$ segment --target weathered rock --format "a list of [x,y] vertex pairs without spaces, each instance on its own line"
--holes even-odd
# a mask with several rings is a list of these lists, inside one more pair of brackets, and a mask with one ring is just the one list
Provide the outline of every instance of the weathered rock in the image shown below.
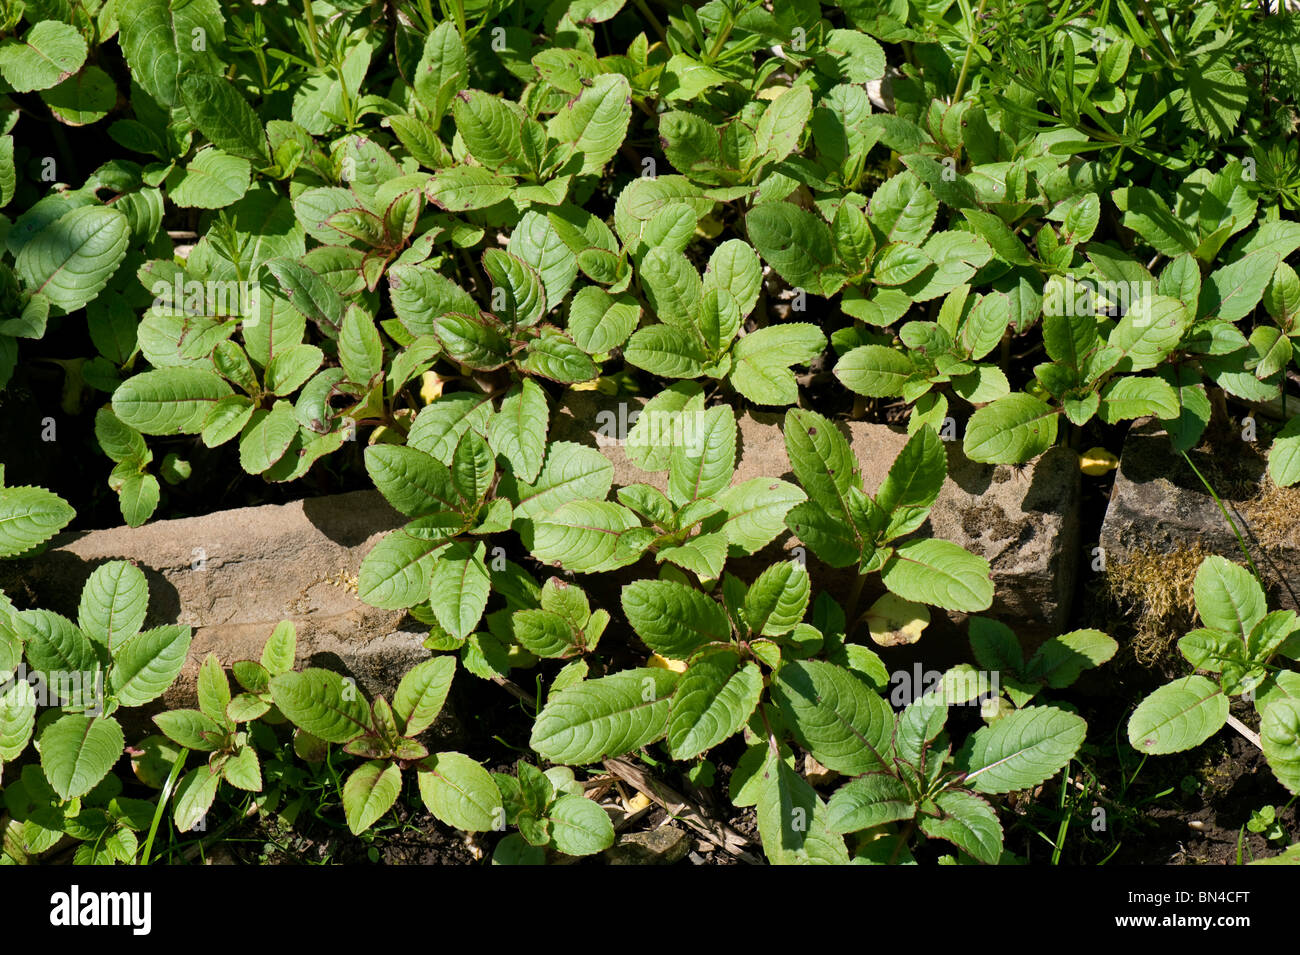
[[[1205,550],[1239,562],[1243,560],[1237,538],[1213,498],[1181,456],[1175,454],[1159,422],[1147,421],[1132,427],[1125,444],[1099,541],[1108,567],[1113,568],[1140,552],[1167,554],[1199,544]],[[1219,494],[1268,586],[1271,607],[1298,609],[1297,596],[1300,592],[1300,489],[1272,489],[1268,498],[1260,495],[1269,489],[1264,477],[1266,460],[1244,444],[1240,448],[1213,454],[1202,449],[1190,453],[1194,463]]]
[[[1067,621],[1079,554],[1078,512],[1080,480],[1076,453],[1064,447],[1055,447],[1022,468],[980,464],[966,459],[958,442],[947,443],[949,476],[928,520],[919,533],[952,541],[990,560],[995,588],[994,604],[987,613],[1005,620],[1030,642],[1058,633]],[[626,420],[645,403],[638,399],[615,400],[593,391],[571,391],[552,421],[551,437],[597,447],[613,462],[615,487],[641,482],[666,490],[667,472],[644,472],[631,462],[618,438],[626,436]],[[744,412],[738,420],[739,446],[735,484],[764,475],[792,481],[779,414]],[[869,494],[878,488],[908,436],[898,429],[861,422],[848,422],[841,425],[852,446]],[[784,559],[800,543],[789,534],[756,556],[728,562],[727,569],[749,580],[775,560]],[[815,580],[843,603],[853,583],[853,570],[827,568],[808,554]],[[949,622],[960,622],[960,615],[952,614]]]
[[357,492],[325,498],[219,512],[205,516],[59,536],[45,553],[30,561],[6,562],[0,569],[0,586],[21,606],[39,606],[75,619],[82,586],[95,567],[115,558],[132,561],[144,571],[151,590],[146,626],[174,623],[195,627],[189,661],[164,700],[170,706],[193,705],[198,666],[210,651],[226,666],[238,659],[257,659],[276,622],[287,619],[296,623],[298,666],[324,666],[350,674],[367,693],[390,692],[408,667],[426,655],[420,634],[399,629],[404,613],[378,610],[358,600],[354,583],[363,556],[384,533],[404,521],[376,492]]
[[666,825],[654,830],[623,834],[616,844],[603,852],[609,863],[615,865],[672,865],[684,858],[690,850],[692,839],[686,832],[671,825]]

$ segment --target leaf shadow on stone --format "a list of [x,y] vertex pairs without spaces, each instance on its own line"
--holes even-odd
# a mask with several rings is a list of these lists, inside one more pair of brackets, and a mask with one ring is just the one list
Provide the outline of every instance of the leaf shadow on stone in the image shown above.
[[[20,610],[39,608],[56,612],[76,622],[82,589],[93,571],[100,566],[122,558],[106,557],[88,560],[66,550],[49,549],[37,557],[6,562],[0,570],[0,586]],[[149,588],[148,608],[144,628],[177,623],[181,613],[180,594],[174,586],[159,570],[133,560],[144,574]],[[51,542],[51,548],[63,546],[86,536],[89,531],[60,535]]]
[[335,543],[350,548],[359,546],[374,535],[401,527],[407,520],[384,500],[380,493],[372,490],[350,492],[346,494],[304,499],[302,505],[304,514],[315,528]]

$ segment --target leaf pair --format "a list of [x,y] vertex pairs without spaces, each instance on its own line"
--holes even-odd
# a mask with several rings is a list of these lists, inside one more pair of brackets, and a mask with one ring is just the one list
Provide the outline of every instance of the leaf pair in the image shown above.
[[792,532],[826,563],[837,568],[856,564],[861,574],[879,571],[886,588],[904,599],[970,613],[990,607],[993,594],[988,562],[945,540],[918,538],[892,547],[892,542],[920,529],[942,488],[948,470],[943,443],[927,424],[913,435],[896,458],[874,499],[865,492],[852,448],[833,422],[815,413],[794,409],[787,413],[784,432],[791,467],[810,499],[792,508],[785,519]]

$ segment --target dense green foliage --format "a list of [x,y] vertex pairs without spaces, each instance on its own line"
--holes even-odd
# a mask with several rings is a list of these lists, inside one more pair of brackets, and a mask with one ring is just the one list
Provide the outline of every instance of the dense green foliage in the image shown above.
[[[1278,410],[1258,428],[1276,486],[1300,484],[1300,417],[1283,392],[1300,363],[1299,245],[1300,25],[1238,3],[958,3],[922,0],[665,3],[616,0],[254,3],[219,0],[0,0],[0,387],[36,346],[55,345],[73,407],[90,409],[102,472],[131,526],[166,512],[167,488],[190,479],[185,447],[217,449],[211,460],[274,484],[296,482],[360,445],[366,477],[407,520],[364,557],[358,596],[427,626],[429,657],[370,700],[344,675],[296,664],[293,624],[277,627],[259,661],[205,660],[197,677],[198,708],[163,710],[132,758],[154,801],[121,797],[122,708],[149,705],[177,679],[191,644],[188,627],[143,628],[149,590],[139,568],[115,561],[94,570],[76,621],[0,599],[0,669],[89,674],[96,693],[44,701],[21,679],[0,688],[0,758],[8,823],[3,861],[32,860],[71,836],[80,861],[147,861],[163,814],[185,833],[233,786],[272,812],[311,779],[333,778],[348,828],[361,834],[385,817],[411,778],[435,818],[464,832],[497,831],[496,862],[527,863],[607,849],[615,831],[574,770],[643,749],[710,773],[709,752],[739,737],[731,800],[754,811],[771,862],[906,862],[926,839],[946,842],[954,860],[996,864],[1006,856],[999,795],[1038,788],[1078,755],[1091,730],[1072,707],[1038,700],[1115,655],[1116,641],[1094,629],[1061,635],[1028,655],[1002,622],[970,618],[973,661],[901,701],[865,632],[864,587],[905,619],[988,612],[996,597],[987,560],[925,530],[948,472],[947,440],[976,462],[1019,465],[1088,428],[1156,417],[1179,452],[1196,447],[1229,403]],[[1222,558],[1207,559],[1196,582],[1201,628],[1178,644],[1199,675],[1162,687],[1133,712],[1128,739],[1147,754],[1190,748],[1225,725],[1229,697],[1252,693],[1267,763],[1293,793],[1300,784],[1300,687],[1282,661],[1300,657],[1295,613],[1268,610],[1258,580]],[[536,683],[529,756],[507,775],[429,741],[455,678],[519,685]],[[551,433],[568,387],[645,405],[620,442],[646,481],[618,487],[605,454]],[[0,487],[0,558],[29,553],[74,519],[72,507],[41,487]],[[889,402],[901,409],[910,439],[873,491],[837,419]],[[736,479],[741,414],[778,411],[792,475]],[[803,546],[743,580],[733,568],[793,534]],[[64,182],[72,135],[100,152],[82,182]],[[826,800],[805,777],[796,750],[844,779]],[[843,601],[824,588],[827,568],[852,568],[857,581]],[[592,606],[597,575],[623,579],[617,606]]]

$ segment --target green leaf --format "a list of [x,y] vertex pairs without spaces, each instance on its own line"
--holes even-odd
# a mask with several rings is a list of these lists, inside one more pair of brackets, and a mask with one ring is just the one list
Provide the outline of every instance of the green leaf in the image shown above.
[[731,628],[725,611],[717,602],[694,588],[670,580],[637,580],[624,587],[621,596],[622,607],[629,622],[638,635],[652,651],[673,659],[685,660],[706,643],[730,641]]
[[987,609],[992,604],[993,592],[989,562],[949,541],[938,539],[919,539],[909,541],[898,547],[881,571],[882,581],[889,590],[906,599],[963,612],[975,612]]
[[478,370],[493,370],[506,363],[509,358],[509,344],[503,333],[503,329],[489,318],[451,313],[438,317],[434,323],[434,332],[443,348],[451,358]]
[[1153,415],[1162,419],[1176,417],[1179,412],[1178,396],[1168,382],[1160,378],[1137,376],[1127,376],[1113,379],[1101,390],[1098,416],[1107,424],[1149,415]]
[[820,355],[826,345],[826,338],[814,325],[800,323],[788,323],[759,329],[741,338],[732,349],[733,369],[731,376],[732,385],[744,396],[757,404],[774,405],[794,404],[798,399],[798,386],[790,366],[807,364]]
[[201,431],[209,412],[218,400],[232,394],[230,386],[215,373],[202,368],[176,367],[145,372],[128,379],[113,394],[113,411],[123,423],[146,435],[194,434]]
[[904,243],[893,243],[884,247],[876,254],[872,264],[872,278],[876,285],[888,287],[904,285],[921,275],[933,262],[920,248]]
[[502,400],[500,411],[490,419],[486,437],[494,453],[504,456],[510,463],[516,476],[525,481],[536,480],[544,461],[550,412],[546,396],[541,387],[531,379],[526,379],[510,389]]
[[1194,748],[1223,727],[1228,714],[1228,699],[1218,684],[1200,676],[1191,676],[1162,686],[1146,697],[1132,714],[1128,724],[1128,737],[1131,745],[1140,752],[1160,755]]
[[611,570],[632,563],[639,557],[639,553],[622,553],[619,546],[622,535],[631,528],[640,528],[640,523],[632,512],[619,505],[607,501],[575,500],[561,505],[556,510],[534,519],[530,534],[524,533],[525,541],[535,559],[548,563],[555,563],[577,573],[591,573]]
[[508,473],[502,477],[498,490],[514,503],[516,518],[534,520],[556,510],[566,503],[585,499],[602,500],[611,488],[613,479],[613,464],[596,449],[570,442],[553,442],[547,450],[546,459],[536,481],[529,483],[517,481],[513,474]]
[[[251,745],[245,745],[222,765],[222,777],[234,787],[250,792],[261,792],[263,787],[261,767],[257,752]],[[267,706],[263,702],[262,707]]]
[[1014,393],[975,411],[968,424],[964,442],[964,452],[972,460],[984,463],[1023,463],[1047,450],[1055,441],[1057,434],[1057,412],[1039,399],[1023,393]]
[[211,147],[204,147],[183,169],[177,167],[168,175],[166,183],[169,197],[176,205],[187,208],[217,209],[229,206],[244,196],[251,183],[251,168],[248,160]]
[[448,212],[460,212],[486,208],[507,199],[515,186],[510,178],[495,174],[479,166],[454,166],[440,171],[431,178],[426,188],[426,196],[431,203]]
[[758,477],[728,488],[714,497],[727,516],[722,528],[730,547],[747,554],[755,553],[770,543],[785,530],[785,519],[791,508],[807,499],[805,493],[795,485],[779,479]]
[[698,424],[703,418],[705,401],[702,387],[697,382],[680,382],[665,388],[643,406],[639,417],[626,435],[625,451],[630,461],[643,471],[662,471],[670,466],[675,448],[684,442],[690,427],[692,435],[698,431]]
[[453,96],[463,89],[468,77],[467,51],[454,23],[449,19],[442,22],[428,34],[412,82],[415,95],[429,113],[435,126],[440,122]]
[[976,233],[986,240],[998,258],[1009,264],[1032,267],[1034,263],[1022,242],[996,213],[964,208],[961,212],[974,229]]
[[364,458],[367,471],[376,487],[391,505],[410,518],[437,512],[460,512],[462,505],[456,494],[448,468],[433,456],[409,446],[378,444],[366,448]]
[[684,329],[664,324],[645,326],[633,333],[624,350],[624,357],[628,362],[653,374],[669,378],[694,378],[702,376],[707,359],[697,339]]
[[23,753],[32,734],[37,714],[37,700],[33,687],[26,680],[16,680],[9,684],[8,689],[0,694],[0,761],[14,761]]
[[774,865],[848,864],[848,854],[842,838],[829,830],[827,807],[810,785],[783,760],[768,752],[762,766],[760,779],[757,788],[757,818],[760,836],[766,856]]
[[779,636],[790,632],[802,619],[807,608],[811,592],[811,585],[808,571],[796,561],[783,561],[766,568],[748,589],[743,606],[743,614],[753,633],[768,636]]
[[1300,230],[1296,223],[1279,220],[1264,223],[1250,239],[1233,249],[1240,252],[1240,257],[1210,273],[1205,282],[1200,309],[1205,315],[1214,315],[1225,321],[1234,322],[1250,313],[1260,301],[1268,285],[1282,260],[1300,246]]
[[420,663],[410,669],[402,679],[394,696],[393,711],[399,722],[403,736],[415,737],[431,726],[440,714],[451,686],[456,667],[456,658],[452,656],[438,656]]
[[1173,89],[1181,91],[1180,109],[1183,119],[1190,127],[1207,132],[1211,140],[1226,139],[1237,130],[1239,117],[1249,101],[1246,78],[1234,69],[1233,62],[1221,51],[1201,55],[1186,63],[1177,75]]
[[976,859],[990,865],[996,865],[1001,857],[1003,838],[1002,828],[995,811],[986,801],[972,793],[959,790],[949,790],[938,794],[934,801],[943,814],[940,818],[921,816],[920,828],[928,836],[950,842]]
[[12,198],[16,183],[16,172],[13,159],[14,141],[10,133],[0,137],[0,208],[6,206]]
[[313,345],[299,344],[276,351],[267,364],[264,383],[267,390],[278,396],[286,397],[307,382],[320,366],[324,358],[322,350]]
[[1086,722],[1075,714],[1050,707],[1030,706],[1015,711],[978,730],[972,737],[964,764],[966,785],[980,792],[997,793],[1031,789],[1049,779],[1069,762],[1082,744],[1087,730]]
[[293,413],[293,407],[288,401],[277,401],[270,411],[260,409],[253,412],[239,442],[240,462],[242,468],[249,474],[259,474],[265,472],[285,455],[299,431],[299,425]]
[[549,217],[531,210],[521,218],[511,234],[507,250],[534,268],[543,279],[547,301],[553,303],[562,302],[577,274],[578,268],[576,255],[568,246]]
[[65,714],[44,729],[39,741],[41,767],[51,787],[64,801],[86,795],[105,777],[122,755],[125,740],[120,724],[111,717],[92,717],[76,714]]
[[51,538],[70,522],[75,515],[75,510],[57,495],[43,488],[27,486],[0,487],[0,558],[14,557],[23,553]]
[[1169,355],[1178,344],[1191,319],[1188,309],[1178,300],[1160,295],[1146,296],[1132,305],[1109,336],[1108,343],[1121,351],[1123,355],[1117,367],[1122,372],[1140,371],[1156,367]]
[[829,227],[813,214],[787,202],[769,202],[756,205],[746,216],[746,228],[749,239],[765,260],[792,286],[817,295],[835,291],[843,281],[833,271],[834,255]]
[[[836,71],[850,83],[863,84],[880,79],[885,75],[887,64],[884,51],[878,42],[866,33],[850,29],[833,29],[828,32],[821,53],[835,63]],[[852,19],[857,14],[850,14]]]
[[181,833],[192,831],[202,821],[214,802],[222,777],[220,773],[215,773],[205,764],[186,773],[179,783],[173,796],[173,822]]
[[110,476],[110,485],[118,494],[121,513],[129,526],[137,527],[145,523],[154,512],[160,500],[160,486],[156,477],[145,472],[133,471],[122,473],[126,469],[126,465],[118,465]]
[[1268,612],[1265,595],[1259,583],[1248,570],[1217,555],[1212,555],[1204,559],[1197,573],[1194,584],[1195,602],[1199,615],[1207,627],[1236,635],[1244,641]]
[[383,816],[392,807],[401,791],[401,771],[397,764],[380,760],[370,760],[357,767],[349,776],[343,787],[342,796],[346,819],[351,832],[356,835],[366,830]]
[[669,750],[675,760],[693,759],[734,735],[747,721],[757,705],[763,689],[762,675],[757,665],[751,662],[742,663],[736,649],[709,650],[696,657],[679,680],[671,700],[667,736]]
[[218,0],[134,0],[117,11],[121,45],[134,80],[165,109],[181,105],[180,86],[182,76],[190,72],[210,73],[220,71],[220,64],[209,45],[215,49],[224,36],[223,17]]
[[850,487],[856,484],[857,463],[848,441],[832,422],[817,413],[792,408],[786,415],[784,433],[786,448],[793,472],[811,500],[826,508],[837,507],[846,520],[849,512],[845,498]]
[[924,426],[909,439],[897,457],[876,493],[875,500],[878,507],[888,514],[900,509],[928,509],[938,497],[947,474],[947,460],[943,443],[931,427]]
[[1159,194],[1144,187],[1134,186],[1114,190],[1111,195],[1117,207],[1123,213],[1122,224],[1142,236],[1157,252],[1173,258],[1183,253],[1194,251],[1198,243],[1194,225],[1190,226],[1171,212],[1167,204]]
[[216,748],[216,741],[224,734],[221,726],[215,721],[198,710],[188,709],[178,709],[161,712],[153,716],[153,720],[168,739],[183,747],[201,752],[210,752]]
[[658,668],[636,668],[577,684],[552,695],[535,721],[530,742],[531,748],[544,758],[557,763],[579,764],[624,754],[653,742],[663,736],[667,728],[671,696],[678,678],[676,673]]
[[[27,626],[18,632],[26,644],[25,648],[28,664],[34,669],[49,673],[64,672],[70,675],[90,674],[98,669],[99,657],[94,644],[68,619],[49,611],[35,609],[18,613],[18,620]],[[51,686],[51,695],[56,697],[60,694]],[[84,687],[83,694],[88,696],[90,687]],[[75,697],[75,685],[71,688]]]
[[566,334],[551,326],[543,326],[540,335],[529,342],[526,354],[519,364],[519,370],[566,384],[588,381],[597,377],[599,368],[586,352],[582,351]]
[[847,388],[859,394],[874,397],[894,396],[903,394],[906,382],[917,370],[907,355],[894,348],[878,345],[865,345],[850,350],[841,357],[834,370],[835,375]]
[[355,684],[330,671],[317,668],[309,668],[298,672],[285,673],[271,679],[271,693],[275,704],[282,714],[301,729],[327,742],[345,743],[371,729],[370,709]]
[[1283,699],[1272,703],[1265,710],[1261,721],[1260,736],[1263,754],[1278,780],[1293,794],[1300,794],[1300,702],[1292,699]]
[[109,672],[109,688],[123,706],[140,706],[161,696],[176,679],[185,663],[191,642],[191,631],[189,627],[163,626],[129,636],[114,648],[112,666]]
[[335,337],[343,321],[344,307],[342,298],[328,282],[317,273],[291,258],[277,258],[268,261],[266,265],[287,297],[292,301],[293,307],[309,319],[318,324],[329,337]]
[[488,831],[500,828],[504,820],[504,810],[500,792],[488,771],[471,758],[457,752],[446,752],[433,755],[420,762],[417,776],[422,799],[431,813],[445,824],[466,832]]
[[604,850],[614,843],[615,833],[610,817],[602,807],[592,800],[582,796],[569,794],[561,796],[548,811],[548,817],[552,825],[551,834],[556,848],[567,855],[576,856],[591,855]]
[[911,819],[916,814],[916,808],[906,787],[901,780],[885,773],[872,773],[853,779],[839,788],[830,799],[827,809],[827,826],[832,832],[850,833],[896,821]]
[[795,661],[782,665],[772,685],[772,696],[799,743],[828,768],[851,776],[890,768],[885,762],[894,728],[893,715],[886,703],[848,670],[821,661]]
[[539,157],[535,152],[527,134],[528,117],[516,103],[478,90],[465,90],[451,100],[456,129],[472,156],[482,165],[494,171],[512,175],[522,175],[535,169]]
[[1292,418],[1277,435],[1269,452],[1269,473],[1274,483],[1281,487],[1287,487],[1300,482],[1300,415]]
[[812,109],[812,91],[807,85],[800,85],[785,89],[766,106],[755,127],[755,138],[756,148],[765,161],[775,163],[784,159],[795,149],[807,123]]
[[938,202],[934,195],[912,171],[904,170],[884,182],[872,195],[869,220],[888,242],[902,242],[921,243],[927,238],[934,223],[938,208]]
[[543,609],[526,609],[514,612],[511,625],[515,639],[527,650],[537,656],[546,658],[563,656],[575,646],[575,625],[559,614]]
[[673,448],[670,465],[668,496],[675,504],[680,505],[716,494],[729,486],[734,475],[737,429],[734,410],[727,405],[717,405],[700,414],[689,415],[684,419],[683,440]]
[[40,20],[19,39],[15,38],[0,44],[0,74],[15,92],[24,93],[54,87],[81,68],[87,57],[87,42],[74,26],[54,20]]
[[461,505],[460,510],[467,514],[475,512],[485,500],[495,474],[495,461],[484,437],[478,432],[471,430],[461,437],[453,454],[450,470],[452,485]]
[[688,330],[694,325],[702,302],[703,284],[700,276],[684,254],[664,247],[654,247],[642,259],[638,274],[648,303],[661,323]]
[[210,718],[228,729],[233,728],[229,723],[226,711],[231,701],[231,693],[229,681],[219,660],[214,653],[210,652],[203,661],[199,671],[196,690],[200,710]]
[[570,303],[567,330],[577,345],[590,355],[600,355],[623,345],[636,327],[640,317],[640,308],[629,295],[612,295],[597,286],[584,286],[574,295]]
[[468,551],[468,545],[457,544],[435,563],[431,580],[431,608],[440,626],[454,637],[463,638],[473,632],[482,616],[491,590],[491,577],[482,559],[486,545],[480,544],[475,552],[466,556],[460,556]]
[[128,218],[117,209],[96,205],[85,205],[70,210],[40,229],[18,252],[14,267],[30,293],[42,295],[54,306],[70,312],[85,306],[103,289],[125,257],[131,234]]
[[729,239],[716,246],[711,255],[703,277],[703,290],[718,289],[728,291],[736,303],[742,315],[749,315],[755,306],[762,287],[762,264],[754,249],[742,240]]
[[185,76],[181,81],[181,94],[184,105],[195,125],[212,144],[226,153],[264,164],[270,159],[265,129],[256,114],[228,79],[215,74],[195,73]]
[[293,666],[296,653],[296,630],[292,621],[283,620],[276,625],[263,648],[261,656],[261,665],[270,675],[275,676],[288,672]]
[[597,173],[614,154],[624,139],[632,111],[632,90],[627,78],[618,73],[606,73],[595,78],[583,90],[579,96],[562,107],[548,123],[547,133],[559,142],[571,145],[584,156],[583,174]]
[[1098,630],[1084,629],[1051,638],[1041,645],[1030,662],[1025,675],[1031,679],[1042,679],[1051,688],[1063,688],[1073,683],[1083,670],[1098,666],[1112,658],[1118,649],[1118,642]]
[[375,377],[383,372],[384,368],[382,343],[374,321],[359,308],[349,308],[344,314],[338,336],[338,353],[340,362],[348,380],[367,387]]

